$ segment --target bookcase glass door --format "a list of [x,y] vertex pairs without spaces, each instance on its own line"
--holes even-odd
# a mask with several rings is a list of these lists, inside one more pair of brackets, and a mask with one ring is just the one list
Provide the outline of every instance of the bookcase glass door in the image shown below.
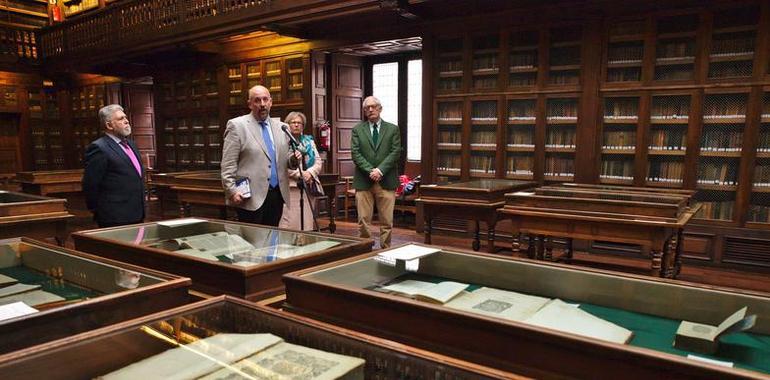
[[288,58],[285,60],[287,75],[287,101],[302,101],[304,84],[303,83],[303,60],[300,56],[295,58]]
[[534,167],[536,116],[536,111],[537,99],[513,99],[508,101],[507,107],[506,134],[506,162],[505,166],[506,170],[505,176],[509,179],[513,179],[530,180],[534,178]]
[[[240,106],[245,104],[246,96],[243,90],[241,66],[240,64],[234,64],[227,67],[229,93],[228,102],[228,106]],[[253,79],[251,76],[249,79]]]
[[498,102],[495,100],[477,100],[471,102],[470,164],[470,176],[473,178],[494,178],[496,173],[497,130],[498,122]]
[[697,198],[703,205],[697,217],[702,219],[723,220],[728,221],[733,220],[736,193],[738,184],[738,176],[743,143],[743,133],[746,121],[746,107],[749,95],[740,93],[732,94],[708,94],[704,96],[703,109],[703,122],[700,143],[700,151],[698,161]]
[[668,81],[675,80],[694,80],[696,34],[699,22],[699,14],[689,14],[659,18],[657,22],[657,34],[655,68],[654,79]]
[[508,87],[531,87],[536,85],[538,72],[538,57],[539,35],[538,31],[516,31],[511,33],[509,39],[510,43],[509,50],[509,77]]
[[576,128],[578,120],[578,98],[553,98],[546,101],[546,129],[544,178],[549,181],[557,181],[564,182],[573,180],[575,173],[574,160],[576,144]]
[[683,187],[687,134],[689,122],[691,95],[653,95],[650,116],[650,123],[648,141],[648,168],[646,176],[646,185],[664,187]]
[[763,104],[761,118],[761,122],[758,137],[753,180],[752,181],[752,190],[749,207],[747,221],[750,222],[767,224],[770,223],[770,92],[765,92],[763,96]]
[[580,26],[573,26],[569,27],[555,28],[550,30],[549,63],[548,83],[551,85],[578,85],[580,78],[581,54],[581,39],[582,33]]
[[499,34],[488,34],[486,35],[477,35],[472,38],[472,87],[476,90],[493,90],[498,87],[499,67],[499,63],[498,59],[500,50],[499,45]]
[[436,106],[437,110],[436,115],[437,115],[436,126],[438,138],[437,147],[437,163],[436,167],[437,175],[437,181],[442,182],[455,181],[460,179],[461,172],[462,142],[463,116],[463,100],[455,99],[457,100],[437,101]]
[[464,70],[463,63],[463,37],[452,38],[438,39],[436,44],[437,46],[437,58],[438,66],[436,84],[437,93],[447,93],[458,92],[462,90],[463,74]]
[[639,97],[609,97],[604,99],[604,106],[602,140],[602,158],[600,174],[600,182],[615,184],[632,184],[634,179],[634,162],[636,147],[636,134],[638,121],[639,103]]
[[752,75],[757,28],[760,12],[758,6],[735,8],[715,13],[713,17],[713,29],[710,46],[709,59],[708,78],[713,79],[749,77]]
[[640,82],[643,62],[644,44],[645,20],[633,20],[631,21],[616,22],[610,26],[607,50],[607,61],[606,82]]

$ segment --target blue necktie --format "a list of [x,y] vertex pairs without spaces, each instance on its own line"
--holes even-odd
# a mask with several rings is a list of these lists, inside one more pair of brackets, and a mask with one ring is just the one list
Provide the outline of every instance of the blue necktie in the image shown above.
[[274,146],[269,134],[267,123],[263,121],[259,122],[261,126],[263,139],[268,151],[269,157],[271,161],[271,172],[269,180],[269,184],[272,189],[278,187],[277,163],[275,151]]
[[279,231],[272,230],[270,233],[271,237],[270,238],[270,247],[268,251],[268,255],[266,257],[266,262],[271,262],[277,259],[277,247],[279,239]]

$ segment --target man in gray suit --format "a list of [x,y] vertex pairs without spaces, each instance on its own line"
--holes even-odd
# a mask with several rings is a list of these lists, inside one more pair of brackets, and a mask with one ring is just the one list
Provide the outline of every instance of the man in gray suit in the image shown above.
[[[278,225],[282,215],[283,203],[290,204],[290,197],[287,167],[295,166],[297,161],[290,153],[288,139],[282,128],[285,124],[269,117],[272,100],[268,89],[258,85],[249,90],[248,106],[252,113],[229,120],[224,134],[223,155],[221,162],[222,183],[227,197],[227,204],[237,207],[237,213],[240,221],[274,226]],[[236,181],[240,183],[247,178],[251,196],[245,190],[236,188]]]

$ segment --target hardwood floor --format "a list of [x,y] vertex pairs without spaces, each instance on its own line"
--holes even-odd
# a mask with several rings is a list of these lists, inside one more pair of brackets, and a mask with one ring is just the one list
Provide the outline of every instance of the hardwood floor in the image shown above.
[[[712,267],[686,261],[680,274],[677,279],[689,282],[758,291],[770,293],[770,273],[752,272],[743,270]],[[641,274],[646,274],[650,263],[649,259],[641,256],[588,254],[584,252],[575,252],[572,263],[577,266],[581,265],[610,270]],[[393,245],[423,241],[423,235],[414,231],[414,217],[408,216],[396,216],[396,225],[393,230],[392,241]],[[76,217],[70,225],[70,231],[97,228],[91,218],[90,213],[86,210],[82,198],[69,198],[68,208]],[[436,233],[432,235],[433,245],[470,250],[471,238],[460,234]],[[175,218],[179,213],[174,203],[167,206],[162,215],[157,201],[149,202],[147,220],[152,221]],[[337,220],[337,233],[356,237],[359,229],[355,220]],[[194,216],[219,218],[219,212],[216,208],[196,207],[191,210]],[[512,254],[508,244],[500,241],[498,254],[511,256]],[[328,218],[323,217],[318,219],[321,227],[328,226]],[[376,240],[379,233],[379,228],[375,222],[373,233]],[[68,239],[66,245],[72,249],[72,240]],[[227,215],[233,218],[235,213],[231,212]],[[375,250],[380,246],[376,242]],[[522,253],[519,257],[525,258]]]

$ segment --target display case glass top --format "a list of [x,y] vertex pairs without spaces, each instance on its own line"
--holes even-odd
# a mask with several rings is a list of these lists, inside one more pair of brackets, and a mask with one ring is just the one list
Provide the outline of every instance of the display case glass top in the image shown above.
[[50,343],[32,350],[26,350],[0,357],[0,372],[11,378],[43,378],[52,379],[97,378],[109,379],[122,378],[229,379],[392,379],[419,378],[458,379],[519,379],[516,375],[444,356],[293,315],[272,310],[229,297],[217,297],[103,329]]
[[[477,253],[468,253],[428,246],[409,246],[402,254],[432,248],[436,251],[410,262],[395,260],[392,267],[382,256],[392,254],[392,249],[290,274],[284,277],[287,292],[286,309],[345,326],[510,371],[515,368],[523,374],[538,377],[574,377],[581,378],[625,376],[632,371],[637,378],[757,377],[770,374],[770,362],[764,359],[770,355],[770,295],[701,285],[672,280],[660,280],[594,269],[575,269],[562,264],[542,263]],[[672,346],[681,321],[688,321],[715,326],[744,306],[757,317],[755,326],[748,332],[725,336],[715,354],[693,352]],[[734,363],[735,368],[727,369],[684,358],[689,354]]]
[[372,240],[319,233],[285,230],[264,226],[204,219],[187,218],[112,228],[77,232],[72,235],[77,249],[118,260],[193,277],[194,287],[209,294],[227,293],[250,298],[260,295],[273,295],[282,289],[280,275],[287,271],[335,260],[371,250]]
[[[116,322],[186,303],[190,280],[57,247],[26,238],[0,239],[0,333],[3,337],[0,341],[0,352],[5,352]],[[148,303],[149,296],[154,300]]]

